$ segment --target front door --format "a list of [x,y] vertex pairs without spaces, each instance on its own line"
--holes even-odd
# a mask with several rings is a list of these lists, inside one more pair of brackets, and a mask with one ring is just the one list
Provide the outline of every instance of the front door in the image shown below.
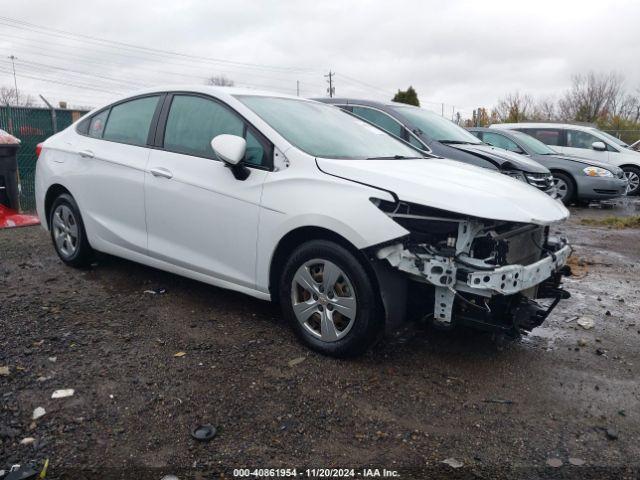
[[[149,254],[153,257],[196,272],[253,288],[255,284],[256,243],[262,186],[269,171],[272,148],[266,140],[229,107],[213,99],[197,95],[177,94],[166,99],[170,104],[167,115],[160,119],[159,147],[151,152],[146,173],[145,194]],[[230,168],[216,158],[210,145],[211,139],[222,133],[243,136],[247,141],[247,153],[243,162],[251,171],[245,180],[236,179]]]
[[592,144],[595,142],[600,142],[605,143],[601,139],[587,132],[576,130],[566,130],[566,145],[563,150],[564,153],[607,163],[611,152],[608,149],[603,151],[593,149]]

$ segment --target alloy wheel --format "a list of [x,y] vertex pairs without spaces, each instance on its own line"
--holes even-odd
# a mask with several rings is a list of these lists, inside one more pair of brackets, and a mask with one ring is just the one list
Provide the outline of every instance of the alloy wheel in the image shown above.
[[624,174],[628,181],[627,192],[625,193],[629,194],[633,192],[637,191],[640,186],[640,176],[634,171],[629,170],[624,172]]
[[72,211],[68,206],[63,204],[58,206],[54,211],[52,218],[52,225],[55,243],[58,250],[65,258],[71,258],[76,252],[79,246],[78,239],[78,227],[76,219]]
[[291,298],[294,314],[302,326],[313,336],[324,342],[335,342],[346,336],[351,329],[355,321],[357,310],[357,302],[353,286],[346,273],[334,263],[325,259],[314,259],[306,262],[298,268],[293,278],[291,286]]
[[560,178],[554,177],[554,184],[558,195],[558,199],[564,202],[569,192],[569,187],[566,181]]

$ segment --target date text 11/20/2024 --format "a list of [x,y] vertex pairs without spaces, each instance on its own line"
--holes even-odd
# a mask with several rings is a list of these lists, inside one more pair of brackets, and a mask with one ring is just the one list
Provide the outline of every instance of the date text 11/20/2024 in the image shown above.
[[248,477],[259,478],[281,478],[288,477],[293,478],[297,477],[308,478],[397,478],[401,475],[395,470],[373,468],[354,469],[332,468],[314,468],[301,470],[297,469],[278,468],[270,469],[250,469],[234,469],[233,474],[234,478]]

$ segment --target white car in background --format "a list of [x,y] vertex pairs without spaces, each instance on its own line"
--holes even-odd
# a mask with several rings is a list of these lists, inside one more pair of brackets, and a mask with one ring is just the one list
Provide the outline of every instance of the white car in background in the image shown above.
[[548,123],[506,123],[504,124],[494,124],[489,128],[497,128],[517,130],[532,136],[562,153],[590,159],[615,165],[623,170],[629,183],[627,195],[636,195],[640,193],[640,153],[631,149],[626,143],[615,137],[594,127],[568,124]]
[[[44,142],[37,164],[36,181],[37,212],[61,260],[71,266],[87,265],[94,249],[280,304],[297,335],[310,347],[331,356],[357,355],[415,310],[420,318],[431,317],[444,327],[466,324],[516,334],[540,325],[566,292],[559,285],[570,248],[566,241],[549,236],[549,226],[568,218],[568,209],[545,193],[499,172],[429,156],[334,106],[279,94],[217,87],[197,86],[148,90],[93,111],[78,122]],[[535,298],[553,298],[551,305],[543,306]]]

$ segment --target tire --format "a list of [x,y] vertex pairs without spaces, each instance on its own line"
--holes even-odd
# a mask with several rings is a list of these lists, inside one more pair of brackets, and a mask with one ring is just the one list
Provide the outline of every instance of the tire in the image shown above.
[[571,176],[561,172],[553,172],[552,174],[555,182],[558,189],[558,193],[561,195],[559,199],[561,200],[563,204],[568,205],[575,199],[576,193],[576,189],[575,184]]
[[[640,194],[640,168],[633,166],[622,166],[625,176],[630,182],[629,188],[626,192],[628,196],[632,196]],[[633,182],[633,188],[631,183]]]
[[279,283],[279,300],[285,317],[300,340],[310,348],[325,355],[336,357],[350,357],[360,355],[381,337],[384,330],[384,323],[379,306],[379,293],[359,260],[350,252],[339,244],[325,240],[314,240],[303,244],[295,249],[285,264]]
[[93,256],[94,252],[89,244],[81,215],[77,204],[71,195],[67,194],[61,194],[54,201],[50,211],[49,223],[51,238],[57,254],[64,263],[70,266],[78,268],[85,267],[89,265]]

